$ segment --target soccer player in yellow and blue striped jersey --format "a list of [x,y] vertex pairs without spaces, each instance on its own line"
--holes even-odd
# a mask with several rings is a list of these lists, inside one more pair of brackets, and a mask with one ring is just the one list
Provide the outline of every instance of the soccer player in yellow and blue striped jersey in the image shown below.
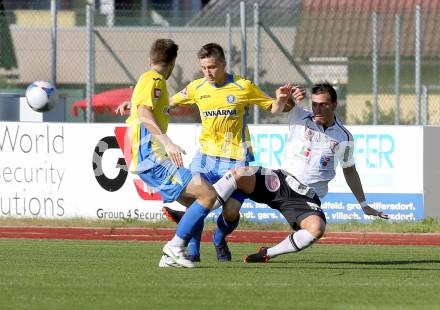
[[[280,101],[285,101],[290,95],[293,86],[287,84],[277,89],[275,99],[268,96],[250,81],[238,75],[233,75],[226,72],[226,61],[222,47],[215,43],[210,43],[203,46],[198,52],[198,56],[204,77],[193,81],[171,99],[171,104],[196,104],[199,108],[202,126],[200,137],[200,151],[195,157],[191,165],[192,174],[198,173],[211,184],[215,184],[229,169],[245,166],[254,159],[248,127],[249,113],[252,106],[256,105],[273,113],[280,112]],[[225,240],[226,235],[230,234],[238,225],[239,219],[236,215],[246,196],[237,190],[226,203],[217,221],[218,227],[214,234],[213,239],[219,261],[231,261],[231,254]],[[203,227],[199,227],[199,233],[195,234],[189,245],[190,258],[198,261],[201,234]]]

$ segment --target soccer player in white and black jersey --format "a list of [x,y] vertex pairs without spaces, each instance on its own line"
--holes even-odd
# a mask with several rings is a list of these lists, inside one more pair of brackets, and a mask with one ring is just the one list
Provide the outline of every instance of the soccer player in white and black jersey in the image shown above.
[[299,251],[308,247],[324,235],[326,224],[326,219],[321,207],[321,199],[328,193],[328,182],[335,177],[337,163],[341,164],[346,181],[365,214],[388,219],[388,215],[371,208],[366,201],[361,182],[353,160],[353,137],[335,114],[337,103],[337,93],[329,83],[314,84],[311,97],[312,105],[312,112],[295,105],[293,101],[289,101],[293,116],[290,126],[290,132],[286,148],[286,157],[284,162],[283,169],[274,170],[261,167],[242,167],[231,171],[233,178],[229,172],[223,180],[230,183],[231,179],[235,179],[237,187],[254,201],[265,204],[280,211],[294,231],[277,245],[269,248],[263,247],[256,253],[243,258],[245,262],[266,262],[270,259],[279,255]]

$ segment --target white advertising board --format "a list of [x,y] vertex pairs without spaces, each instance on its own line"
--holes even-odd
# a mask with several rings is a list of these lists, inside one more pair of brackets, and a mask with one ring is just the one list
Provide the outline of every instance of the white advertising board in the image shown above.
[[[123,153],[119,147],[116,128],[124,129],[124,124],[90,124],[3,122],[0,126],[0,216],[61,218],[68,217],[109,218],[135,218],[147,220],[156,220],[164,217],[159,210],[164,205],[157,196],[149,195],[141,182],[134,176],[126,172]],[[402,208],[389,209],[390,202],[413,205],[405,210],[413,213],[405,219],[413,220],[423,217],[423,138],[422,127],[366,126],[348,127],[354,136],[356,148],[355,159],[369,201],[377,201],[388,207],[387,211],[398,210],[402,213]],[[250,126],[256,159],[255,164],[276,168],[282,166],[285,144],[288,133],[288,126],[262,126]],[[337,178],[331,182],[329,200],[324,200],[323,206],[330,221],[335,213],[334,220],[363,219],[355,216],[350,207],[354,200],[343,178],[341,171]],[[184,159],[187,166],[198,148],[199,125],[183,124],[170,124],[169,135],[188,152]],[[248,219],[267,220],[283,220],[274,210],[261,208],[247,201],[242,210]],[[265,216],[265,211],[273,213]]]

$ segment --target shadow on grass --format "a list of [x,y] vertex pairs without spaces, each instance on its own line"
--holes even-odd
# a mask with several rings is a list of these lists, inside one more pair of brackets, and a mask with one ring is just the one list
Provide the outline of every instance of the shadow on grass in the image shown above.
[[404,260],[400,261],[393,260],[389,261],[319,261],[314,263],[336,264],[345,264],[364,265],[396,265],[417,264],[440,264],[440,260]]
[[[440,260],[410,260],[398,261],[394,260],[388,261],[290,261],[271,261],[268,263],[248,263],[241,266],[230,266],[233,268],[277,268],[311,270],[317,269],[346,270],[370,270],[374,269],[381,270],[393,270],[416,271],[440,271]],[[428,268],[432,266],[426,266],[426,268],[416,267],[419,264],[434,264],[439,265],[438,268]],[[396,267],[402,265],[414,265],[414,267]],[[327,266],[316,266],[324,264]],[[338,265],[348,265],[346,266],[336,266]]]

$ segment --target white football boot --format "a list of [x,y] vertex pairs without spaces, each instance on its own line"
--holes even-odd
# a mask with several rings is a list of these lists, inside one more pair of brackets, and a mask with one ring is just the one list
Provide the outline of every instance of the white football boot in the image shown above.
[[174,262],[182,267],[189,268],[194,268],[195,264],[190,260],[189,260],[187,255],[185,252],[185,247],[181,247],[171,246],[167,243],[163,248],[163,253],[169,256]]

